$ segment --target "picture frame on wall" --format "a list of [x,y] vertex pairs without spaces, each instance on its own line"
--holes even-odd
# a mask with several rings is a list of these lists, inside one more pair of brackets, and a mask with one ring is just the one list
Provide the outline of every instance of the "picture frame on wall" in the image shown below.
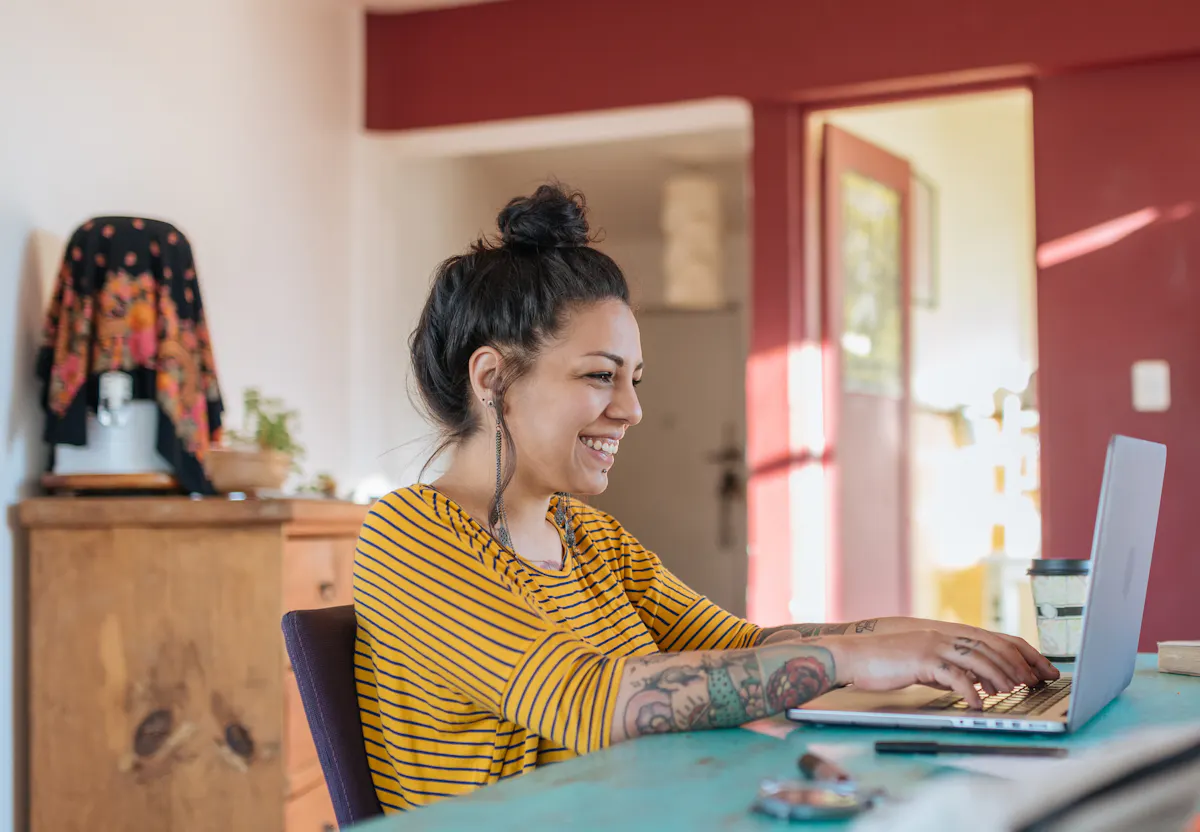
[[912,210],[912,267],[911,304],[916,307],[932,309],[938,307],[940,282],[938,255],[938,228],[939,224],[938,193],[936,185],[927,175],[914,171],[911,188]]

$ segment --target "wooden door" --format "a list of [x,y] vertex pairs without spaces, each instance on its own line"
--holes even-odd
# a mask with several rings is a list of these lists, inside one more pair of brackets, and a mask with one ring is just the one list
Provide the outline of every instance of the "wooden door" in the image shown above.
[[908,413],[910,393],[909,234],[910,168],[908,162],[829,124],[824,131],[822,205],[826,431],[829,453],[830,536],[829,621],[906,614],[910,608],[910,565],[908,531]]
[[705,311],[659,310],[638,315],[648,381],[638,389],[645,418],[624,437],[606,492],[587,501],[612,514],[686,584],[734,614],[745,615],[747,598],[747,529],[744,491],[745,383],[746,350],[741,315],[737,309]]

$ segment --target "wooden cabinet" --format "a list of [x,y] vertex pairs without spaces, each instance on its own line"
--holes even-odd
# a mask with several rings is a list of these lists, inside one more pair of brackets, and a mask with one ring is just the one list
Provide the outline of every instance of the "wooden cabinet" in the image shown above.
[[336,829],[336,821],[283,644],[279,618],[285,610],[352,603],[350,576],[354,545],[367,507],[327,500],[237,501],[177,498],[63,498],[39,498],[21,503],[18,517],[29,539],[28,694],[30,823],[33,832],[105,829],[318,832]]

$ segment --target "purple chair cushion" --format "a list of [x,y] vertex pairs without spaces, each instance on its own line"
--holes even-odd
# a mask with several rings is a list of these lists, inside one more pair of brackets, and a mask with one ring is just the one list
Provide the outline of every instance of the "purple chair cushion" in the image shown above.
[[365,751],[354,672],[354,658],[356,647],[356,619],[353,605],[321,609],[290,611],[282,619],[283,633],[309,726],[340,828],[382,814]]

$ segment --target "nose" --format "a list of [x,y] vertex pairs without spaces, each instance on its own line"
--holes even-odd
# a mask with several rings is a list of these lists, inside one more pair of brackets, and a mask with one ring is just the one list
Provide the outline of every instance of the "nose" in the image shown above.
[[616,390],[607,410],[607,415],[612,419],[623,422],[628,426],[637,425],[642,419],[642,411],[636,389],[630,382],[621,386]]

